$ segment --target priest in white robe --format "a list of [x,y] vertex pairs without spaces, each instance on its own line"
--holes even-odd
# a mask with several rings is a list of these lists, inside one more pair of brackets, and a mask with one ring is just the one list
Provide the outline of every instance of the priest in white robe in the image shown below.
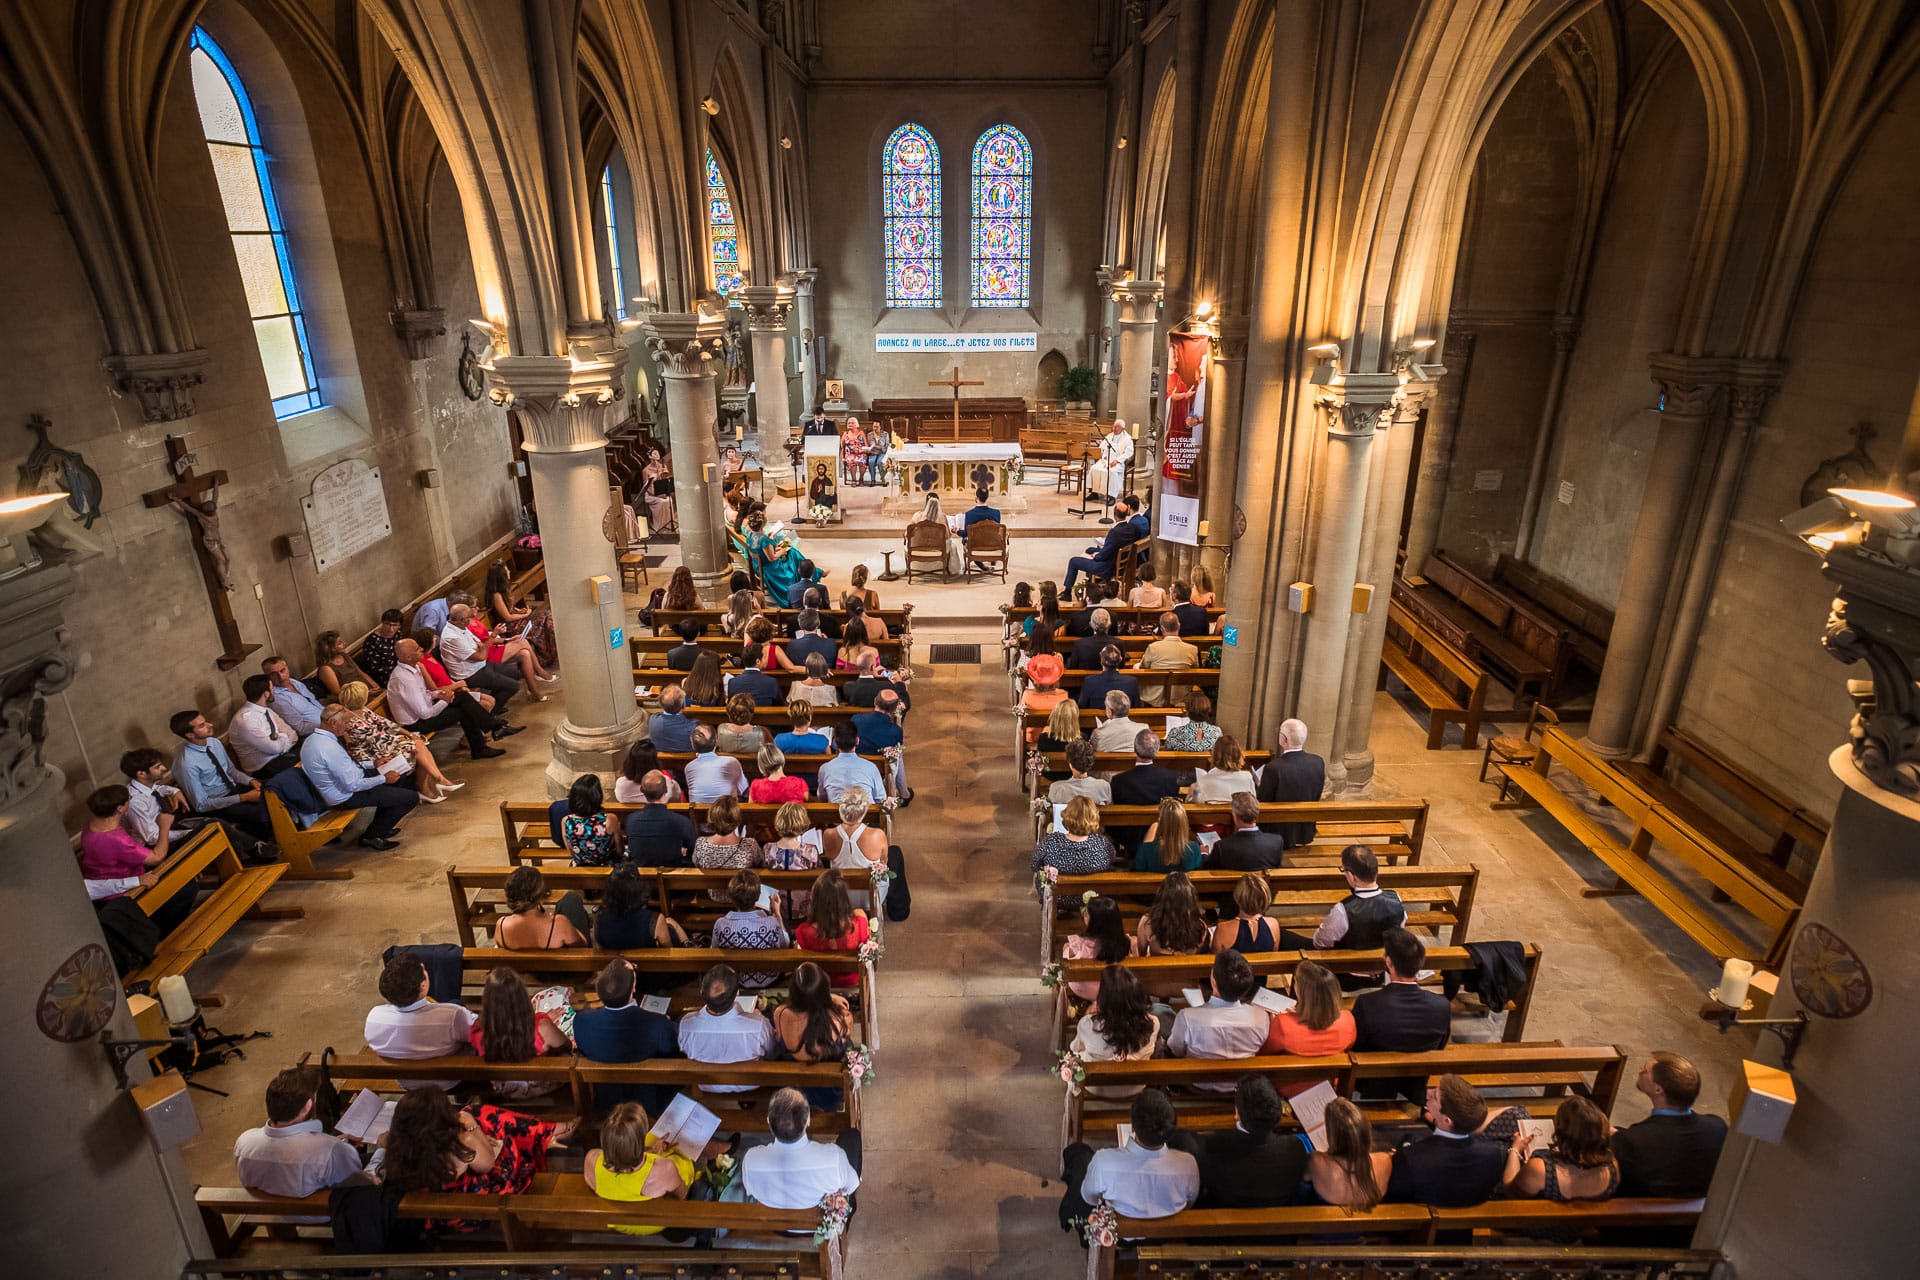
[[1089,470],[1088,486],[1091,493],[1098,494],[1110,501],[1124,494],[1128,462],[1134,457],[1135,443],[1128,433],[1125,421],[1116,417],[1108,434],[1100,438],[1100,458]]

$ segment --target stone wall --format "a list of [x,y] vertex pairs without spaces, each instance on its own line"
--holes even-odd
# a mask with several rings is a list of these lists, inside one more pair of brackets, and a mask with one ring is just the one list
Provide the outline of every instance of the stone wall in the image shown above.
[[[1056,348],[1072,364],[1087,362],[1100,311],[1097,290],[1105,167],[1106,90],[1091,59],[1095,6],[1040,6],[1002,1],[949,10],[865,0],[843,0],[823,15],[823,57],[809,101],[809,172],[822,327],[830,342],[826,376],[845,379],[856,409],[876,397],[943,395],[925,384],[960,365],[963,377],[986,381],[966,394],[1036,396],[1039,360]],[[1036,155],[1031,308],[970,308],[970,152],[979,133],[1001,121],[1023,130]],[[944,304],[940,309],[887,309],[884,305],[879,168],[881,148],[892,130],[909,120],[929,128],[941,148]],[[1036,351],[999,354],[875,354],[874,332],[1037,332]]]
[[[319,69],[292,53],[281,66],[258,30],[227,8],[210,28],[237,62],[276,154],[276,173],[329,409],[276,424],[188,77],[175,75],[160,128],[160,197],[178,273],[201,345],[210,353],[194,416],[174,424],[146,425],[135,400],[115,397],[100,363],[106,352],[95,301],[60,213],[11,119],[0,117],[0,170],[11,175],[10,201],[0,220],[0,274],[20,302],[0,320],[0,333],[13,356],[0,371],[0,399],[16,413],[0,468],[22,460],[32,440],[22,428],[29,412],[51,417],[55,443],[81,450],[103,479],[105,516],[91,532],[107,551],[78,565],[78,590],[66,613],[79,679],[50,709],[49,759],[65,772],[69,807],[96,785],[120,781],[116,759],[131,746],[173,747],[165,722],[171,712],[194,704],[224,728],[244,677],[265,653],[280,650],[304,670],[319,630],[365,631],[385,607],[403,603],[512,526],[507,439],[499,410],[470,404],[455,390],[456,327],[427,362],[413,363],[387,321],[393,290],[365,168],[343,106]],[[232,673],[215,668],[220,645],[184,519],[170,510],[146,510],[140,494],[167,485],[164,437],[186,434],[203,471],[226,470],[218,511],[236,585],[231,600],[244,640],[264,647]],[[380,468],[394,530],[389,537],[321,574],[309,558],[288,558],[285,537],[306,531],[299,502],[321,470],[348,457]],[[476,311],[456,200],[444,201],[434,248],[454,326]],[[442,489],[423,491],[417,474],[438,467]]]

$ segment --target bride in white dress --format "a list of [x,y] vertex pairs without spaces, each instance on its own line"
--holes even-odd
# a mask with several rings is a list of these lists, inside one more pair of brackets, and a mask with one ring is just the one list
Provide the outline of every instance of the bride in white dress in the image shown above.
[[948,575],[961,574],[964,569],[964,542],[956,534],[953,527],[954,522],[943,515],[938,495],[929,493],[923,512],[913,523],[938,522],[947,529],[945,570]]

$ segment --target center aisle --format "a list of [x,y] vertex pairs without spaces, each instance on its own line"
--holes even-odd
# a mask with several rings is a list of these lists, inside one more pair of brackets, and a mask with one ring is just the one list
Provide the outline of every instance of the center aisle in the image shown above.
[[[1038,982],[1036,905],[1025,863],[1032,841],[1009,747],[1012,730],[996,627],[949,632],[930,619],[916,626],[916,661],[906,759],[916,801],[898,815],[896,833],[906,856],[914,909],[908,922],[888,925],[878,982],[884,1044],[875,1061],[876,1083],[863,1099],[864,1183],[851,1235],[851,1273],[900,1280],[973,1276],[1062,1276],[1084,1266],[1084,1254],[1056,1222],[1061,1090],[1049,1074],[1049,996]],[[932,666],[924,661],[933,640],[980,642],[985,666]]]

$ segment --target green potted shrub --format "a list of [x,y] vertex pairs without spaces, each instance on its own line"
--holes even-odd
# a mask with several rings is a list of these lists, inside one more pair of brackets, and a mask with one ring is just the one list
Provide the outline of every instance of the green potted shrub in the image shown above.
[[1098,375],[1092,368],[1082,365],[1069,367],[1061,376],[1058,385],[1058,396],[1071,408],[1090,409],[1098,384]]

